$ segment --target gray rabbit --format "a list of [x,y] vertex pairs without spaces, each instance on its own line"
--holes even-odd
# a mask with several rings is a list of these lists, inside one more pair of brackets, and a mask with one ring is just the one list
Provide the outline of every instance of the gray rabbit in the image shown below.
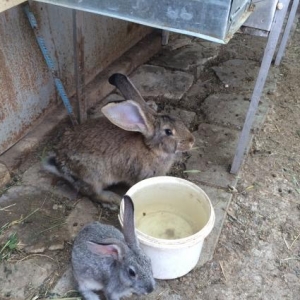
[[93,291],[103,291],[107,300],[116,300],[134,293],[139,295],[151,293],[155,286],[150,259],[144,253],[140,248],[135,234],[134,219],[134,207],[130,196],[124,195],[124,211],[123,234],[117,229],[110,225],[106,225],[96,222],[86,225],[79,233],[74,242],[72,254],[72,261],[73,273],[78,285],[79,290],[86,300],[99,300],[99,296]]
[[194,143],[194,137],[181,120],[166,114],[160,114],[148,105],[127,77],[122,74],[116,73],[109,78],[109,82],[120,90],[126,100],[119,102],[108,103],[101,110],[105,117],[89,120],[83,124],[76,127],[74,131],[68,131],[62,138],[56,148],[55,154],[49,157],[44,164],[45,169],[67,180],[80,192],[95,201],[119,206],[121,197],[106,188],[114,184],[122,182],[132,185],[142,180],[150,177],[164,175],[168,172],[174,161],[176,153],[190,150]]

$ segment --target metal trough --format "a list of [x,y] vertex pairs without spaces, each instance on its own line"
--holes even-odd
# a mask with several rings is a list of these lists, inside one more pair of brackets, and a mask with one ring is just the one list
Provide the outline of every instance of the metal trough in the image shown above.
[[251,13],[251,0],[195,0],[191,1],[173,0],[129,0],[125,1],[121,0],[80,0],[76,1],[72,0],[42,0],[38,2],[43,2],[83,11],[91,12],[140,24],[193,36],[220,43],[227,43],[233,35],[241,26]]

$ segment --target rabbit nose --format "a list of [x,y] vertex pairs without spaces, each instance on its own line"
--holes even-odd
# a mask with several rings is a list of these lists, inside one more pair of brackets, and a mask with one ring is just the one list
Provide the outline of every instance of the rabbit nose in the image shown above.
[[146,287],[145,289],[147,294],[151,293],[154,289],[154,284],[151,284],[147,286]]

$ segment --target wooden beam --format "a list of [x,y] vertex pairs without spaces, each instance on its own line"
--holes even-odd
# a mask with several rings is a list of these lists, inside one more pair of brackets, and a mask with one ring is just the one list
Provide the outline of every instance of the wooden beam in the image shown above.
[[0,0],[0,13],[4,11],[20,4],[26,1],[27,0]]

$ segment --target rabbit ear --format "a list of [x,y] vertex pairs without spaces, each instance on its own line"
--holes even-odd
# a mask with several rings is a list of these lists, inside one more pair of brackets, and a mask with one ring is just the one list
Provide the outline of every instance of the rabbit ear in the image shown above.
[[115,73],[109,77],[109,83],[117,87],[124,97],[127,100],[131,99],[136,102],[140,104],[143,109],[147,110],[152,113],[155,113],[155,109],[148,105],[147,104],[142,96],[131,81],[126,75],[119,73]]
[[124,194],[123,200],[124,198],[124,212],[123,231],[124,236],[127,244],[132,247],[138,247],[138,243],[135,232],[134,219],[134,205],[132,200],[129,196],[125,195]]
[[126,100],[131,99],[136,100],[134,101],[140,102],[140,101],[144,102],[143,98],[139,92],[127,76],[123,74],[119,73],[114,73],[114,74],[110,76],[108,80],[111,85],[113,85],[118,88]]
[[120,241],[112,238],[104,240],[100,243],[96,243],[91,241],[87,241],[87,247],[92,253],[103,256],[110,256],[119,261],[123,260],[124,254],[124,249],[123,245],[120,244]]
[[153,124],[153,119],[154,117],[149,114],[145,113],[141,108],[139,104],[131,100],[127,100],[119,103],[110,103],[104,106],[101,110],[104,115],[114,124],[119,127],[127,131],[135,131],[140,132],[146,136],[150,136],[153,135],[154,128],[152,124]]

